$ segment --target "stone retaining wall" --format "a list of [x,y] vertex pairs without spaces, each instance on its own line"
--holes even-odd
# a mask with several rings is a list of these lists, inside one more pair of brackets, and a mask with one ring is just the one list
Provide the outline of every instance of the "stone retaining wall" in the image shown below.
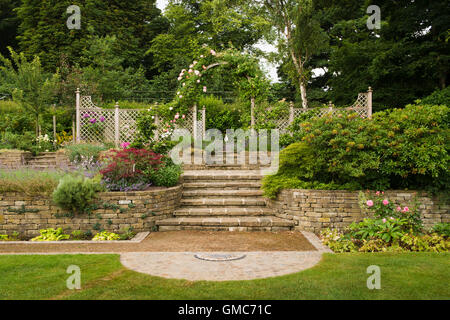
[[23,194],[13,193],[0,194],[0,234],[11,234],[16,231],[23,237],[29,238],[38,235],[40,229],[61,227],[68,233],[74,230],[89,231],[94,232],[103,229],[113,232],[119,232],[131,226],[135,232],[151,231],[155,225],[155,221],[172,216],[174,209],[178,207],[181,196],[182,185],[170,188],[161,188],[153,190],[134,192],[109,192],[100,194],[96,203],[97,207],[89,214],[83,214],[72,216],[55,205],[48,196],[28,196]]
[[[343,230],[347,226],[353,222],[362,220],[364,215],[359,206],[358,201],[358,191],[350,192],[352,191],[305,190],[295,190],[282,190],[276,200],[268,200],[268,206],[273,209],[278,217],[295,220],[297,230],[304,230],[318,233],[322,230],[328,228]],[[420,206],[424,227],[428,228],[439,222],[450,222],[450,207],[449,203],[434,197],[429,197],[425,195],[420,195],[415,191],[387,191],[384,196],[391,201],[406,206],[413,206],[415,195]]]
[[28,161],[32,158],[32,154],[29,152],[17,150],[7,150],[9,151],[0,152],[0,168],[4,168],[13,169],[25,166]]

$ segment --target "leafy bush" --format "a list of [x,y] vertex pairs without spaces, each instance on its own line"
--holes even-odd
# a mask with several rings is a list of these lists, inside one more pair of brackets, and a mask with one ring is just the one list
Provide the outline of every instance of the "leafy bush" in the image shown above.
[[151,183],[151,172],[155,173],[160,167],[162,155],[143,149],[137,149],[131,148],[118,151],[115,150],[106,158],[107,166],[99,172],[103,175],[102,180],[107,189],[113,191],[124,191],[128,188],[134,186],[134,190],[142,190],[148,188]]
[[136,233],[134,232],[132,227],[128,227],[130,228],[126,228],[120,235],[120,240],[130,240],[135,237]]
[[351,181],[343,185],[327,179],[321,179],[322,176],[320,171],[322,166],[319,159],[315,158],[314,150],[305,143],[299,142],[291,145],[284,149],[280,153],[280,165],[277,174],[264,177],[262,187],[265,196],[271,198],[275,198],[279,191],[283,189],[313,189],[332,190],[345,188],[346,189],[356,189],[358,185],[354,185]]
[[399,219],[391,218],[387,219],[383,218],[384,219],[365,219],[361,222],[357,223],[352,223],[349,227],[349,235],[352,239],[363,240],[376,239],[380,239],[387,243],[400,239],[407,232],[403,229],[407,221],[404,219]]
[[62,178],[52,196],[54,202],[60,207],[65,210],[69,210],[71,212],[84,213],[94,199],[97,193],[104,190],[98,179],[88,179],[81,176],[66,175]]
[[445,105],[450,107],[450,87],[447,86],[445,89],[439,90],[434,91],[432,94],[418,101],[420,103],[426,105]]
[[245,123],[245,117],[242,115],[247,113],[248,106],[240,102],[237,102],[233,104],[226,104],[219,98],[209,95],[211,96],[201,97],[199,101],[199,107],[201,108],[205,107],[207,115],[214,115],[212,116],[206,116],[206,129],[217,129],[224,133],[225,133],[227,129],[234,129],[241,128]]
[[56,229],[52,228],[47,228],[49,229],[44,229],[40,230],[40,236],[34,237],[36,238],[31,239],[31,241],[59,241],[66,240],[70,238],[70,235],[64,234],[63,229],[61,228]]
[[156,171],[150,173],[151,176],[151,180],[155,186],[172,187],[178,184],[182,170],[181,165],[172,164],[171,161],[166,163],[162,166]]
[[90,238],[88,234],[85,232],[78,230],[74,230],[70,235],[70,239],[73,240],[88,240]]
[[412,208],[405,206],[401,206],[392,202],[384,196],[384,192],[377,191],[374,196],[367,198],[369,192],[365,193],[361,192],[359,194],[359,204],[364,213],[372,213],[375,218],[382,219],[389,219],[393,218],[397,219],[401,219],[405,221],[404,228],[406,230],[411,230],[415,233],[419,233],[422,232],[423,226],[420,213],[418,209],[419,205],[416,202]]
[[[350,184],[358,189],[429,189],[433,191],[443,190],[450,185],[449,164],[449,108],[445,106],[432,106],[410,105],[403,109],[394,109],[374,114],[372,119],[362,119],[355,113],[343,111],[334,116],[326,115],[320,118],[315,117],[308,121],[301,122],[297,127],[293,126],[292,133],[295,140],[305,143],[310,149],[305,149],[305,160],[314,159],[313,163],[308,163],[312,168],[309,180],[325,183],[333,182],[342,185]],[[304,174],[304,164],[300,168],[299,178]]]
[[326,229],[321,232],[321,236],[323,244],[329,247],[332,251],[337,253],[350,252],[355,252],[359,249],[352,241],[343,237],[343,234],[338,232],[337,230]]
[[106,145],[84,144],[74,144],[72,145],[68,145],[65,147],[66,153],[69,158],[70,162],[81,161],[84,159],[90,159],[92,158],[94,162],[99,159],[100,153],[109,149]]
[[432,229],[432,233],[435,233],[441,236],[443,236],[449,238],[450,238],[450,223],[438,223],[434,225]]
[[401,238],[401,245],[405,248],[411,251],[424,252],[447,252],[450,248],[450,240],[447,239],[440,235],[435,234],[427,235],[420,236],[407,234]]
[[55,190],[58,185],[59,181],[65,174],[64,172],[56,171],[41,171],[29,169],[19,169],[17,170],[0,170],[0,193],[13,192],[23,193],[29,195],[51,194]]
[[119,240],[122,238],[118,234],[106,231],[101,231],[103,232],[98,233],[93,237],[92,241],[112,241]]

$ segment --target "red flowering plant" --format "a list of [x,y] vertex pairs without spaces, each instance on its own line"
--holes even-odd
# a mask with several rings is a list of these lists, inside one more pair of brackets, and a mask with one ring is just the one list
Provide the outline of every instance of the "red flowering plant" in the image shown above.
[[130,149],[117,150],[113,150],[111,154],[106,157],[106,166],[100,172],[102,175],[102,181],[108,190],[113,191],[131,191],[147,189],[151,184],[151,176],[147,173],[152,171],[156,172],[160,167],[162,155],[153,152],[145,149],[141,149],[129,148]]
[[384,222],[391,220],[406,220],[405,229],[412,230],[416,233],[420,233],[423,229],[423,225],[418,208],[419,206],[416,200],[414,202],[413,208],[406,206],[402,206],[391,201],[388,198],[383,191],[377,191],[372,196],[368,190],[366,193],[361,192],[359,197],[361,209],[367,213],[372,213],[375,218],[380,219]]

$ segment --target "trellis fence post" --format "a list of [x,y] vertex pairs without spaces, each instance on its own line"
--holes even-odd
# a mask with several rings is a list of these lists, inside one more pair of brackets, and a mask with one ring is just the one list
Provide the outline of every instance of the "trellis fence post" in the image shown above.
[[194,104],[193,109],[193,134],[194,140],[197,139],[197,128],[198,130],[197,121],[197,104]]
[[202,139],[204,139],[206,135],[206,110],[205,106],[203,106],[202,111]]
[[120,113],[118,101],[117,103],[116,101],[115,108],[115,114],[114,118],[115,126],[115,144],[117,148],[119,146],[119,142],[120,134],[119,135],[120,129],[120,125],[119,120],[120,122],[120,118],[119,111]]
[[78,142],[78,144],[81,140],[81,125],[80,120],[81,122],[80,109],[80,105],[81,101],[80,96],[80,90],[81,89],[77,88],[76,93],[76,134],[75,132],[76,138],[76,142]]
[[329,106],[328,104],[329,108],[329,112],[332,113],[333,113],[333,106],[332,101],[329,101]]
[[253,129],[255,126],[255,98],[253,97],[251,97],[251,128]]
[[154,122],[156,126],[155,135],[155,141],[158,141],[159,139],[159,117],[157,113],[155,116],[155,122]]
[[290,102],[290,106],[289,119],[289,124],[292,124],[294,121],[294,106],[293,102]]
[[368,113],[368,118],[371,118],[372,116],[372,101],[373,91],[371,87],[368,88],[367,99],[368,97],[367,101]]

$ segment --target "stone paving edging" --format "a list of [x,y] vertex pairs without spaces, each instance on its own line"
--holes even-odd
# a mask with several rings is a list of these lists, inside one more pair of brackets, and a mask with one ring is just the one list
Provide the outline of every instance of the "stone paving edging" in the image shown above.
[[36,245],[59,244],[101,244],[118,243],[122,244],[133,243],[139,243],[143,241],[151,232],[139,232],[130,240],[101,241],[84,240],[76,241],[0,241],[0,245],[15,244]]
[[308,241],[315,247],[318,252],[323,253],[330,253],[334,254],[334,253],[331,249],[324,245],[323,244],[322,242],[314,233],[305,231],[301,231],[301,232]]

